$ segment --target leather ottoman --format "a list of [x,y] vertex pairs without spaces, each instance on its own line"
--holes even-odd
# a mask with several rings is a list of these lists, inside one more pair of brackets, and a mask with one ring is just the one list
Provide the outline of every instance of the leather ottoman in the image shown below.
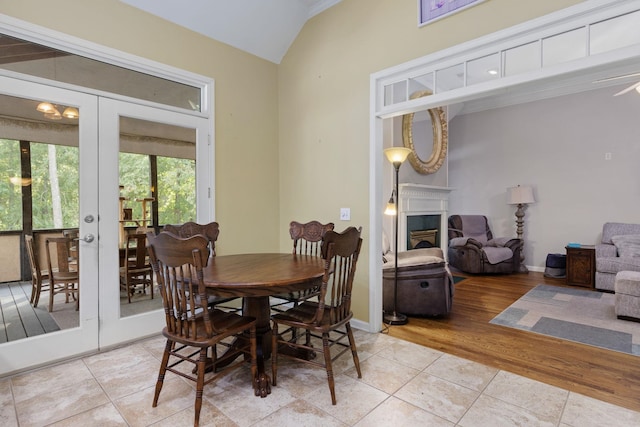
[[[451,308],[453,293],[452,285],[449,274],[444,262],[398,267],[398,283],[396,312],[411,316],[438,316],[448,314]],[[383,273],[383,308],[385,312],[393,312],[394,268],[384,268]]]

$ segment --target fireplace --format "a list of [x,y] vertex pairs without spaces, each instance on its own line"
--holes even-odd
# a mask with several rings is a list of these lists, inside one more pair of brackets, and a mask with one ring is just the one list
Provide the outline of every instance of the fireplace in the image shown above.
[[399,250],[404,251],[412,248],[422,241],[421,247],[436,246],[441,248],[445,254],[448,242],[447,235],[448,199],[451,188],[439,187],[416,184],[399,184],[399,191],[398,223],[399,233]]
[[407,215],[407,239],[406,246],[407,250],[418,248],[431,247],[440,247],[440,242],[441,234],[439,229],[440,225],[440,215]]

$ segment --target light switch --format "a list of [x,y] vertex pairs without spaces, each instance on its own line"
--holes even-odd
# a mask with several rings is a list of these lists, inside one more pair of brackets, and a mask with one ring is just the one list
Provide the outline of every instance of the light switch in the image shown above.
[[351,220],[350,219],[350,208],[341,208],[340,211],[340,220],[347,221]]

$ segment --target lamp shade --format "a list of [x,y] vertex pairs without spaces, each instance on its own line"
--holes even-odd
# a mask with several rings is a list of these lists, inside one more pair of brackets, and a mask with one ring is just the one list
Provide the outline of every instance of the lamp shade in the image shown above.
[[391,163],[403,163],[411,152],[410,148],[402,147],[392,147],[384,150],[384,154]]
[[387,204],[385,209],[384,214],[389,216],[393,216],[397,215],[397,210],[394,198],[394,194],[393,192]]
[[40,102],[36,108],[37,111],[44,113],[52,113],[56,109],[55,108],[51,103],[47,102]]
[[512,205],[523,204],[528,204],[535,203],[535,199],[533,194],[533,190],[531,186],[519,186],[508,188],[508,204],[514,204]]
[[389,201],[386,206],[386,210],[385,208],[384,214],[389,216],[393,216],[397,215],[397,210],[394,202],[393,201]]
[[68,107],[63,111],[62,116],[63,116],[70,119],[78,119],[79,117],[79,112],[77,108],[73,107]]

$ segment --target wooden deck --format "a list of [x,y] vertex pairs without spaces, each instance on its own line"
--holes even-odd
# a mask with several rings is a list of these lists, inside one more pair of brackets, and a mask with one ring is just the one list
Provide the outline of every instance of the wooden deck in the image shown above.
[[42,296],[37,308],[33,308],[30,302],[31,286],[31,282],[13,282],[0,284],[0,343],[17,340],[59,330],[61,330],[47,310],[46,301],[42,302]]

